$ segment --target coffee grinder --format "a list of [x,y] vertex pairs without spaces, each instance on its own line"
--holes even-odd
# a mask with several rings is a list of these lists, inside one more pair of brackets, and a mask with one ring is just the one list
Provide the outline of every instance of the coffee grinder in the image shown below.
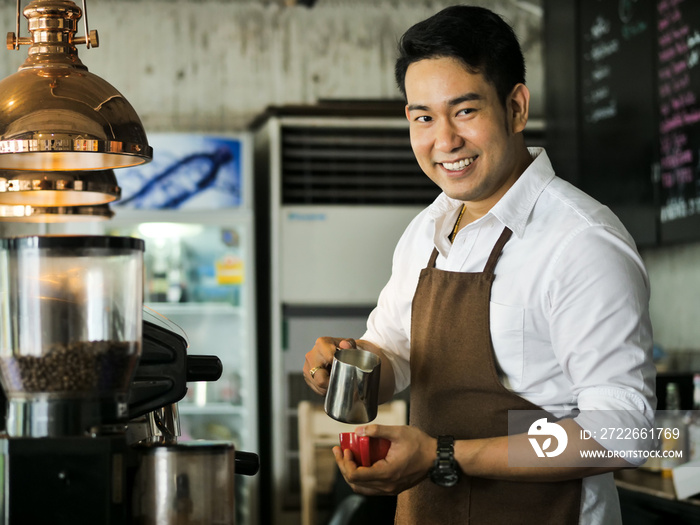
[[[178,424],[176,404],[186,393],[186,381],[215,380],[222,373],[219,359],[212,356],[186,356],[186,343],[177,334],[143,321],[143,241],[135,238],[104,236],[35,236],[0,240],[0,379],[7,401],[5,432],[0,436],[0,525],[25,525],[33,523],[123,525],[159,523],[197,524],[191,482],[200,480],[186,470],[190,457],[203,451],[213,457],[227,457],[241,467],[237,473],[254,475],[258,467],[256,454],[233,453],[229,444],[177,445]],[[167,482],[158,479],[164,468],[176,473],[172,498],[162,497]],[[207,470],[211,465],[194,461],[196,468]],[[233,463],[224,467],[229,478],[234,472]],[[200,477],[219,475],[212,468]],[[234,523],[225,516],[221,524]]]
[[37,236],[0,240],[0,379],[7,399],[6,434],[0,441],[3,460],[3,496],[0,523],[80,523],[123,524],[128,516],[128,498],[126,482],[127,447],[121,427],[128,419],[128,389],[141,353],[143,294],[143,241],[132,238],[97,236]]

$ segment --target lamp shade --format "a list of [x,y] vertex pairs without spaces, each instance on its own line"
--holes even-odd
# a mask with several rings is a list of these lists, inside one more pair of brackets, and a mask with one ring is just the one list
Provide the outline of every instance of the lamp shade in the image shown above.
[[[100,170],[139,165],[152,159],[152,149],[148,144],[144,128],[135,110],[121,93],[100,77],[89,72],[78,58],[74,37],[81,11],[75,3],[65,0],[34,0],[24,10],[32,36],[28,57],[16,73],[0,81],[0,169],[21,170]],[[20,38],[16,43],[24,43]]]
[[22,205],[51,207],[97,205],[111,202],[120,198],[121,190],[117,183],[115,174],[113,170],[107,170],[94,172],[68,171],[0,171],[0,205]]
[[108,204],[93,206],[84,206],[40,207],[36,207],[24,205],[11,206],[9,205],[0,205],[0,222],[52,223],[82,222],[111,219],[115,213],[110,209]]

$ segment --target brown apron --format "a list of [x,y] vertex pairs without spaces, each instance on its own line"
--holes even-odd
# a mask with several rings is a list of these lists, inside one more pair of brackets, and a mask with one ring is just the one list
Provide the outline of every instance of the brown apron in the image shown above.
[[[494,247],[482,274],[443,271],[435,268],[438,251],[434,249],[427,267],[422,270],[412,306],[410,423],[432,436],[453,435],[457,440],[504,436],[508,434],[508,410],[542,410],[505,388],[498,376],[490,334],[489,305],[495,266],[503,248],[512,232],[506,227]],[[463,524],[514,525],[566,525],[579,523],[581,488],[581,480],[561,482],[512,482],[462,476],[457,485],[451,488],[439,487],[427,479],[398,496],[396,524],[435,525]]]

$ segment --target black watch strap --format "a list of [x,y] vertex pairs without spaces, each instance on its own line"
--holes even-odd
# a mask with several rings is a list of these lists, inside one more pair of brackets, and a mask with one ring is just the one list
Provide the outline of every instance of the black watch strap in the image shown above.
[[454,436],[439,436],[437,439],[437,456],[433,466],[430,472],[430,480],[440,486],[447,487],[454,486],[459,480],[459,468],[457,463],[454,458]]

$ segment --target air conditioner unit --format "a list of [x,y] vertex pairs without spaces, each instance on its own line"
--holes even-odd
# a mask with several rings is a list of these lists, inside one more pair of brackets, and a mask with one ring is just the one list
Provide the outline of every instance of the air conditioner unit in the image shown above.
[[271,135],[277,139],[270,144],[270,190],[273,245],[279,250],[277,259],[281,302],[292,305],[372,305],[389,276],[394,246],[410,220],[439,194],[439,190],[421,171],[411,151],[406,120],[401,113],[397,118],[277,118],[269,121]]

